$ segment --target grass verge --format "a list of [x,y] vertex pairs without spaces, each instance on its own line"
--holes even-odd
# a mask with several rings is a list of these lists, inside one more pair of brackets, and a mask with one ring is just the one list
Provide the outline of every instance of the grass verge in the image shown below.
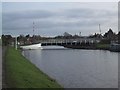
[[62,88],[57,82],[49,77],[41,71],[34,65],[30,62],[24,57],[22,56],[20,51],[13,49],[15,48],[9,47],[8,47],[5,55],[5,59],[6,73],[6,82],[8,86],[8,87],[13,88]]
[[110,46],[110,44],[97,44],[96,47],[98,49],[109,50]]

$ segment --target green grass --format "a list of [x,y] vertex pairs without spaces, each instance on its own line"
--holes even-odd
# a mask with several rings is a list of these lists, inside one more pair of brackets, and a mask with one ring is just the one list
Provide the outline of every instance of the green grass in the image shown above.
[[96,48],[103,49],[109,49],[110,44],[98,44],[97,43]]
[[8,48],[6,52],[5,58],[6,72],[6,81],[7,79],[6,84],[7,82],[8,87],[15,88],[61,88],[61,86],[54,80],[49,77],[37,68],[36,67],[36,66],[29,62],[26,58],[22,56],[20,51],[16,50],[13,48],[12,47],[8,47]]

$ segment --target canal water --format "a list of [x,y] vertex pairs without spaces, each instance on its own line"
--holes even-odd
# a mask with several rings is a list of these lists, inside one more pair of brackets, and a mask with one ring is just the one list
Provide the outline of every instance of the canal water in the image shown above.
[[118,86],[118,53],[108,51],[100,50],[91,50],[73,49],[67,49],[61,48],[59,49],[55,48],[55,49],[29,50],[27,50],[23,51],[23,55],[27,58],[33,63],[41,70],[48,75],[53,78],[60,84],[64,87],[67,88],[117,88]]

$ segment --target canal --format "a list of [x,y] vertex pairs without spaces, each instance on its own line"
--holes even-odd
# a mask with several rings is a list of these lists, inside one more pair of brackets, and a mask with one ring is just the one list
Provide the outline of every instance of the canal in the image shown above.
[[64,87],[67,88],[117,88],[118,86],[118,53],[114,52],[107,51],[103,50],[91,50],[73,49],[66,49],[62,48],[58,49],[50,49],[46,48],[48,49],[36,50],[27,50],[23,51],[23,55],[27,58],[46,74],[53,78]]

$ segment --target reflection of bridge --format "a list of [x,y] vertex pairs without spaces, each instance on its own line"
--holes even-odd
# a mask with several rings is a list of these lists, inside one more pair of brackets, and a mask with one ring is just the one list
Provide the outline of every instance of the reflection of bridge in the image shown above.
[[65,46],[66,45],[75,45],[73,46],[78,45],[84,45],[82,46],[87,45],[92,45],[96,43],[96,42],[100,42],[99,41],[98,39],[84,38],[80,38],[78,39],[52,39],[42,40],[40,41],[42,46],[53,45]]

